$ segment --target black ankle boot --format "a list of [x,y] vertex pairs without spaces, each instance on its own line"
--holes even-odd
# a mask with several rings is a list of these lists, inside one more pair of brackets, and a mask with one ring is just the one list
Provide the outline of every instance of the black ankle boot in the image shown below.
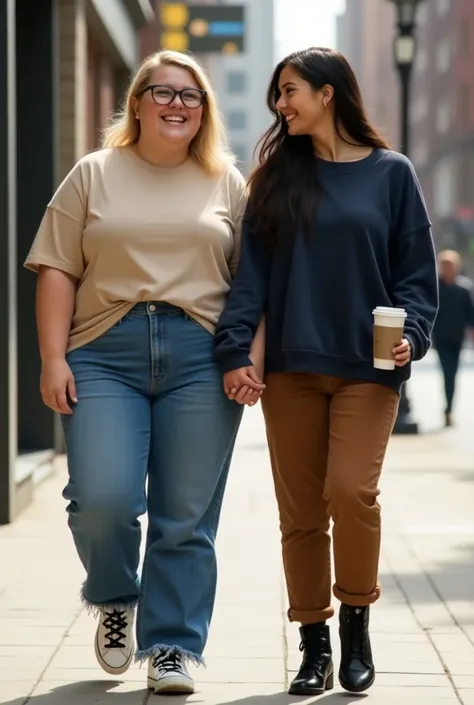
[[359,693],[368,689],[373,685],[375,678],[375,671],[372,656],[369,632],[369,607],[352,607],[342,604],[339,615],[340,626],[339,631],[341,642],[341,662],[339,676],[341,686],[348,692]]
[[291,684],[288,692],[292,695],[319,695],[334,687],[334,675],[329,627],[323,622],[301,626],[300,631],[301,640],[300,649],[303,653],[303,658],[301,666],[297,675]]

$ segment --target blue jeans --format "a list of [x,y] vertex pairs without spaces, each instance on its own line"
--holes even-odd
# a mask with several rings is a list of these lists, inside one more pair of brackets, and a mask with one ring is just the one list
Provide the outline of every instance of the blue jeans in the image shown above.
[[[137,304],[118,324],[94,341],[68,354],[67,359],[75,378],[78,400],[72,416],[63,416],[70,481],[64,491],[68,504],[69,524],[79,556],[87,573],[82,595],[87,606],[97,608],[138,604],[137,627],[138,661],[173,646],[197,662],[201,662],[214,604],[217,574],[215,540],[231,456],[242,413],[240,406],[226,398],[213,354],[213,336],[177,308],[161,303]],[[149,523],[144,564],[140,581],[138,575],[141,534],[138,517],[148,511]]]

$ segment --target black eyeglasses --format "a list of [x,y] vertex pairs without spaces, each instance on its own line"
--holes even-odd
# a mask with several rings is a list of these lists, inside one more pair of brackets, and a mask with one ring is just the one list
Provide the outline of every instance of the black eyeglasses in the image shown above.
[[180,90],[176,90],[170,86],[162,85],[150,85],[140,92],[137,97],[141,96],[148,91],[150,91],[154,102],[159,105],[170,105],[178,95],[183,104],[190,109],[197,108],[203,105],[207,95],[206,90],[191,88],[187,88]]

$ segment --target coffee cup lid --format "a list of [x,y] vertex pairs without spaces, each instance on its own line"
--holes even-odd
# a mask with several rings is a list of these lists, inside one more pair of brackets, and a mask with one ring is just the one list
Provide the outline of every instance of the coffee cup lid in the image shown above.
[[397,317],[406,318],[407,315],[405,309],[401,308],[391,307],[378,307],[374,309],[373,314]]

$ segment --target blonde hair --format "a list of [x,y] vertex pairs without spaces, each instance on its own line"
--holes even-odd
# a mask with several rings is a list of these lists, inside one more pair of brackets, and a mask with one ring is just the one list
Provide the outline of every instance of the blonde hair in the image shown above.
[[168,50],[164,50],[149,55],[141,64],[132,79],[124,101],[123,108],[103,134],[102,147],[107,148],[115,148],[126,147],[137,142],[140,135],[140,121],[136,119],[132,104],[133,98],[139,95],[142,90],[146,88],[155,69],[159,66],[168,65],[179,67],[191,72],[199,87],[207,92],[206,99],[204,103],[202,121],[199,131],[192,141],[189,147],[189,156],[208,173],[212,174],[223,171],[234,160],[228,148],[227,140],[223,122],[218,109],[215,94],[203,69],[193,58],[188,55]]

